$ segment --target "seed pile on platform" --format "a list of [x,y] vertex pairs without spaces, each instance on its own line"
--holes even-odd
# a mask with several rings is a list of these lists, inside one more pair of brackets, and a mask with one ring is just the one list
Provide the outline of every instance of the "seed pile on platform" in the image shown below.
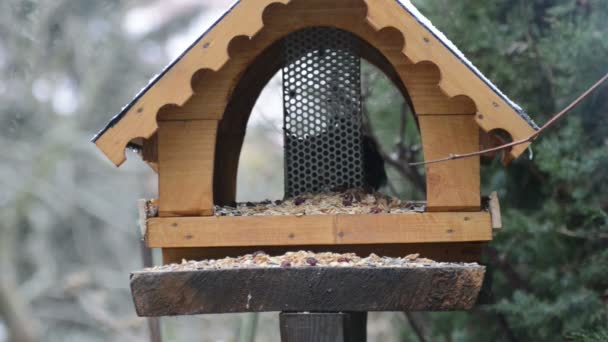
[[229,257],[222,259],[213,260],[191,261],[183,260],[181,264],[174,264],[154,267],[148,270],[155,271],[182,271],[205,270],[261,268],[282,268],[305,267],[361,267],[384,268],[406,268],[429,267],[462,266],[469,266],[478,264],[436,262],[426,258],[422,258],[417,254],[411,254],[401,258],[381,257],[373,253],[366,257],[360,257],[353,253],[338,254],[329,252],[317,253],[308,251],[288,252],[279,256],[271,256],[261,251],[234,258]]
[[396,198],[377,193],[369,193],[361,189],[349,189],[349,190],[315,194],[307,194],[283,200],[272,201],[268,200],[256,203],[251,202],[234,204],[233,206],[214,206],[216,216],[271,216],[292,215],[296,216],[332,214],[367,214],[424,212],[425,204],[420,202],[402,201]]

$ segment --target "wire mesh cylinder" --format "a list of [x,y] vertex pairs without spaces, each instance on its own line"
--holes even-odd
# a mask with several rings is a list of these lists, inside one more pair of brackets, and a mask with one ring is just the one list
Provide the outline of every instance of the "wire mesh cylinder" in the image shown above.
[[285,49],[286,65],[283,70],[284,129],[285,161],[285,196],[296,196],[303,193],[314,193],[328,191],[335,187],[363,187],[364,174],[362,161],[361,64],[358,49],[357,38],[349,33],[334,28],[312,28],[290,34],[285,41]]

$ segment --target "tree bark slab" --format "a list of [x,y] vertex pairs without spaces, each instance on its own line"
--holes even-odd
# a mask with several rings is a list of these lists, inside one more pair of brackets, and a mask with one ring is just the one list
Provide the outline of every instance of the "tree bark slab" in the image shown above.
[[474,305],[483,281],[485,267],[476,265],[441,266],[405,268],[318,267],[233,269],[169,271],[145,270],[131,274],[131,289],[136,310],[139,316],[167,316],[224,313],[285,311],[290,312],[356,312],[379,311],[433,311],[468,310]]

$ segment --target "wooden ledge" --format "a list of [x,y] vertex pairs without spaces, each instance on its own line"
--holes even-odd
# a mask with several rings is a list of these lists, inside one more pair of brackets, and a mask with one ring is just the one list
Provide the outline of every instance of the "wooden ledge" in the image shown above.
[[476,300],[483,281],[485,268],[481,266],[461,266],[456,265],[413,268],[341,268],[323,267],[234,269],[183,271],[148,271],[136,272],[131,275],[131,289],[138,316],[166,316],[222,313],[288,311],[301,312],[432,311],[463,310],[471,309]]
[[419,213],[353,215],[343,214],[339,215],[283,216],[208,217],[165,217],[148,219],[145,237],[148,246],[155,248],[258,246],[354,245],[361,244],[417,243],[490,241],[492,237],[492,227],[490,214],[486,212],[441,213],[437,212]]

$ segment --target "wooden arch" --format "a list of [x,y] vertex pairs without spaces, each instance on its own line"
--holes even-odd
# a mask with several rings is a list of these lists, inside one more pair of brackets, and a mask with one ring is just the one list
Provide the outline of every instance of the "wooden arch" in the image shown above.
[[[236,201],[236,186],[239,158],[250,115],[260,94],[271,78],[275,76],[278,71],[285,66],[285,58],[283,54],[283,37],[274,43],[258,57],[248,68],[231,94],[231,98],[222,119],[219,124],[216,146],[216,152],[214,178],[214,204],[226,205]],[[379,51],[361,38],[357,37],[361,53],[361,57],[381,70],[391,81],[412,108],[414,108],[406,88],[394,67],[390,63]],[[389,31],[381,34],[391,34]]]
[[[233,200],[236,192],[236,173],[239,155],[249,114],[262,88],[282,65],[276,43],[292,32],[311,27],[331,26],[354,34],[366,42],[367,49],[363,49],[364,57],[381,68],[396,84],[405,86],[421,125],[425,158],[434,158],[449,152],[460,153],[479,149],[478,126],[475,122],[478,109],[472,98],[464,95],[448,96],[441,85],[446,82],[439,66],[433,61],[413,59],[403,51],[416,50],[409,46],[402,31],[391,25],[380,28],[370,19],[382,14],[374,11],[378,6],[362,0],[293,0],[286,4],[271,0],[261,13],[262,27],[253,36],[239,35],[229,40],[226,56],[215,56],[224,59],[217,71],[212,68],[200,69],[190,78],[192,93],[181,106],[165,105],[157,112],[158,136],[160,211],[165,216],[211,215],[214,202],[225,203]],[[477,157],[443,164],[435,164],[427,168],[427,199],[431,210],[479,210],[479,162]],[[210,36],[201,43],[201,49],[210,48],[209,44],[226,40],[222,37]],[[417,32],[411,27],[410,36],[415,37]],[[449,151],[444,148],[449,140]],[[174,91],[184,91],[179,86]]]
[[[151,138],[157,131],[156,115],[162,107],[172,104],[184,111],[195,109],[193,97],[199,97],[196,88],[192,87],[201,74],[216,74],[208,78],[207,82],[218,82],[217,76],[229,74],[224,71],[231,59],[230,50],[234,45],[255,40],[263,44],[263,40],[257,39],[263,27],[280,25],[281,15],[293,15],[282,19],[289,22],[278,30],[293,29],[299,27],[326,24],[343,28],[349,27],[351,32],[364,31],[369,35],[386,28],[391,28],[399,32],[405,42],[398,48],[389,44],[384,48],[392,50],[389,55],[391,62],[400,54],[406,56],[408,63],[416,65],[426,61],[436,65],[435,81],[419,85],[419,90],[431,95],[436,91],[442,92],[450,98],[457,98],[460,94],[470,97],[476,105],[476,121],[486,133],[499,128],[506,131],[515,139],[524,138],[533,132],[534,128],[527,120],[524,114],[492,85],[446,41],[430,28],[427,22],[404,4],[408,0],[338,0],[330,2],[319,0],[252,0],[238,2],[207,32],[188,49],[184,54],[157,77],[95,137],[94,141],[112,162],[119,166],[125,161],[124,149],[131,142]],[[520,145],[511,150],[510,155],[514,159],[526,149],[528,145]],[[446,109],[427,101],[428,112],[446,112]],[[221,118],[222,113],[217,111],[204,114],[210,118]],[[228,78],[219,82],[232,82]],[[424,113],[421,108],[417,108],[419,113]],[[265,33],[267,38],[272,34]]]

